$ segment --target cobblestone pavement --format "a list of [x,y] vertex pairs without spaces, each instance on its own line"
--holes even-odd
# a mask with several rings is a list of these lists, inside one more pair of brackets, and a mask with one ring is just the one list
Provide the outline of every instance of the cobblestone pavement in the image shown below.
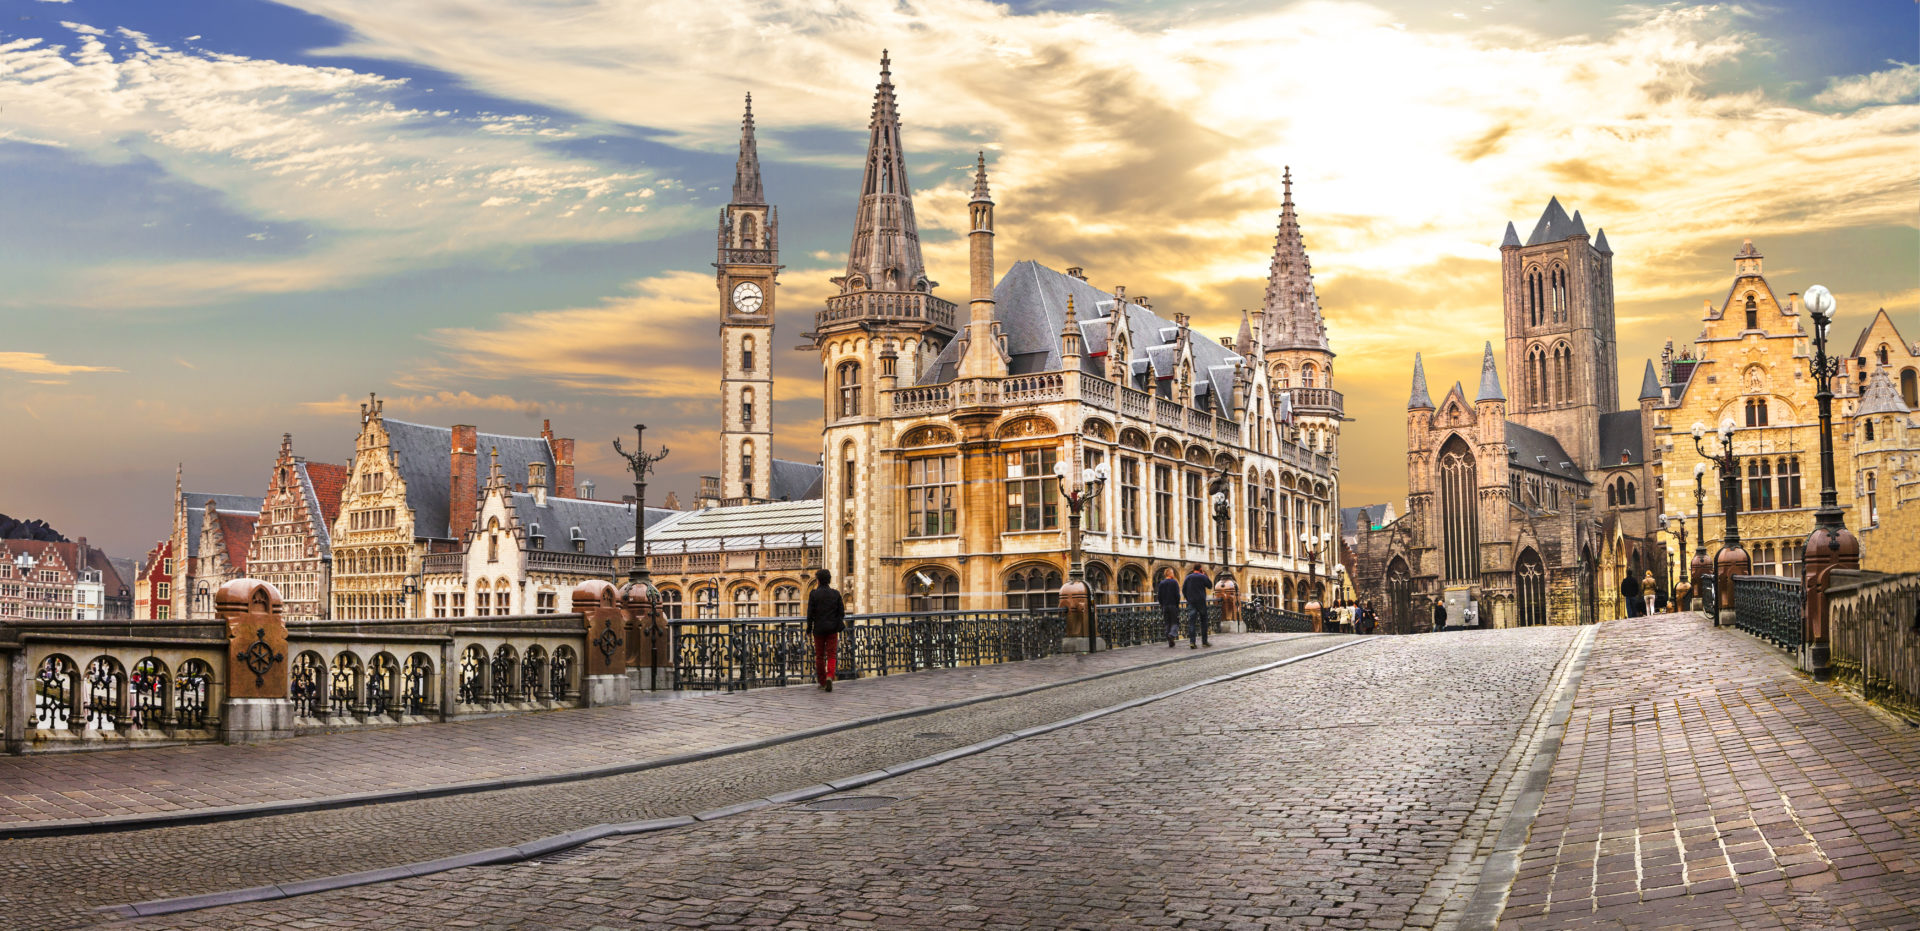
[[[439,724],[349,730],[249,746],[197,745],[126,751],[0,757],[0,828],[27,821],[98,818],[304,799],[574,771],[724,746],[890,712],[982,696],[1165,660],[1171,651],[1140,647],[1091,655],[1063,655],[1019,663],[924,672],[841,683],[828,701],[809,686],[636,702],[630,706],[520,714]],[[1232,634],[1214,637],[1216,650],[1302,635]]]
[[1485,810],[1514,744],[1530,733],[1577,633],[1568,627],[1387,638],[1295,665],[1183,694],[868,786],[856,794],[885,800],[871,810],[824,810],[833,800],[774,807],[668,832],[598,842],[548,862],[460,870],[392,883],[130,922],[136,928],[740,928],[1208,928],[1432,926],[1442,913],[1449,858],[1498,814]]
[[[1293,637],[1249,649],[1209,654],[1159,650],[1158,658],[1180,655],[1180,662],[718,758],[613,777],[449,797],[195,825],[79,836],[0,840],[0,927],[72,928],[104,920],[97,907],[382,868],[523,842],[584,827],[697,813],[813,784],[868,772],[1230,672],[1322,649],[1351,637]],[[806,697],[820,703],[843,701],[860,690],[851,688],[824,695],[806,688]],[[493,747],[474,746],[476,755],[497,752]],[[198,917],[180,916],[190,926]]]
[[1920,815],[1920,731],[1890,721],[1826,686],[1795,677],[1782,654],[1745,634],[1713,627],[1698,614],[1604,624],[1590,658],[1531,838],[1502,917],[1502,928],[1920,928]]

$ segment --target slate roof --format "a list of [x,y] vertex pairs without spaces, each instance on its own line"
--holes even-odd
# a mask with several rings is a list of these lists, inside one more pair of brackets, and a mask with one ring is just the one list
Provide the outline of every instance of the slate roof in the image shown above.
[[1544,211],[1526,242],[1526,247],[1565,240],[1577,234],[1582,236],[1586,233],[1583,223],[1568,215],[1554,196]]
[[[668,512],[676,518],[649,528],[647,545],[649,554],[691,552],[746,551],[823,545],[823,503],[818,499],[711,508],[687,512]],[[617,555],[631,555],[632,541],[630,534]]]
[[1573,459],[1553,436],[1508,420],[1505,425],[1505,440],[1513,452],[1510,466],[1585,484],[1592,484],[1576,464],[1562,467],[1561,463],[1572,463]]
[[1423,409],[1433,410],[1435,406],[1429,394],[1421,353],[1416,353],[1412,386],[1408,410]]
[[227,550],[228,561],[237,571],[244,571],[247,564],[247,554],[254,533],[259,513],[256,509],[251,512],[217,511],[220,533]]
[[768,497],[775,501],[795,501],[821,498],[824,468],[821,464],[776,459],[772,460]]
[[1628,463],[1637,464],[1645,461],[1645,452],[1642,432],[1641,412],[1637,409],[1600,414],[1598,420],[1599,462],[1603,468],[1621,464],[1618,457],[1623,449],[1628,453]]
[[[1081,360],[1081,371],[1097,376],[1105,375],[1106,332],[1115,297],[1084,280],[1051,269],[1029,259],[1014,264],[994,289],[995,317],[1006,340],[1011,375],[1060,370],[1060,334],[1064,327],[1067,296],[1072,295],[1076,317],[1087,351]],[[1178,325],[1143,306],[1129,304],[1125,309],[1130,341],[1136,354],[1131,361],[1137,380],[1132,387],[1170,397],[1158,384],[1177,376],[1177,355],[1171,342]],[[1221,416],[1232,414],[1214,401],[1232,399],[1233,375],[1241,357],[1215,340],[1195,331],[1190,333],[1196,400]],[[958,369],[960,340],[949,343],[917,382],[923,386],[953,381]]]
[[[1384,503],[1354,507],[1340,508],[1343,536],[1355,536],[1363,529],[1369,530],[1383,521],[1389,505]],[[1364,518],[1365,524],[1361,524]]]
[[[427,538],[456,539],[465,529],[456,534],[449,526],[452,429],[386,419],[384,424],[390,439],[391,452],[406,487],[407,502],[414,515],[416,536]],[[498,449],[501,474],[524,481],[530,462],[545,463],[549,477],[557,474],[550,447],[543,437],[525,437],[478,433],[476,449],[476,501],[486,482],[478,464],[486,460],[491,450]]]
[[314,524],[314,532],[320,557],[327,558],[331,553],[331,529],[340,512],[345,488],[350,472],[348,467],[335,464],[300,462],[296,466],[310,518]]
[[1907,414],[1912,412],[1888,376],[1888,368],[1883,366],[1874,370],[1854,412],[1854,416],[1877,414]]
[[219,511],[251,512],[257,515],[264,504],[263,498],[221,494],[186,492],[181,495],[187,522],[186,534],[187,558],[198,558],[205,505],[211,500]]
[[1608,243],[1604,228],[1600,228],[1597,233],[1593,245],[1597,252],[1611,255],[1612,251]]
[[1643,375],[1643,382],[1638,399],[1643,400],[1649,399],[1658,400],[1662,398],[1662,388],[1652,361],[1648,359]]
[[[529,538],[537,531],[545,537],[545,549],[556,551],[573,551],[572,530],[578,527],[586,544],[584,552],[591,555],[609,556],[633,538],[633,511],[627,503],[547,496],[545,506],[536,505],[532,492],[509,492],[511,505],[518,520]],[[681,512],[649,507],[646,511],[646,522],[649,529],[670,516]]]

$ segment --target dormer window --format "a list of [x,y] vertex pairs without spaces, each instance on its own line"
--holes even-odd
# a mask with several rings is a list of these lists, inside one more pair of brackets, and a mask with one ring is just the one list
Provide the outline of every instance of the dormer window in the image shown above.
[[573,550],[581,553],[585,552],[586,543],[583,532],[579,527],[575,526],[570,528],[569,535]]
[[530,524],[529,533],[529,537],[531,548],[535,550],[544,550],[545,546],[545,537],[540,528],[538,523]]

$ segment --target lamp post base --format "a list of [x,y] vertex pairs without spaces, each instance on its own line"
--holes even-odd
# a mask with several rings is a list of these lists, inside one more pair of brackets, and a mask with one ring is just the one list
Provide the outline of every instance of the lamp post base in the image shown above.
[[[1060,643],[1060,651],[1064,653],[1084,653],[1089,652],[1088,639],[1085,635],[1063,637]],[[1093,642],[1093,651],[1105,651],[1111,648],[1105,637],[1094,637]]]

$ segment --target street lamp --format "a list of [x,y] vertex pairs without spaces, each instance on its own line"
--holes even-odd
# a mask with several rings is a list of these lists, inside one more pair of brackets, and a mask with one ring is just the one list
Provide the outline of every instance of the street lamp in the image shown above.
[[1324,606],[1319,599],[1319,592],[1317,580],[1317,565],[1322,551],[1331,537],[1330,533],[1323,532],[1316,537],[1309,529],[1301,532],[1299,536],[1309,567],[1311,600],[1303,606],[1306,612],[1315,618],[1315,624],[1324,632]]
[[1690,568],[1693,581],[1692,610],[1703,612],[1707,610],[1705,581],[1711,578],[1706,550],[1706,539],[1704,535],[1704,476],[1708,467],[1705,462],[1697,462],[1694,469],[1696,507],[1693,515],[1695,519],[1695,547]]
[[663,446],[656,455],[644,451],[644,424],[636,426],[636,450],[630,454],[622,448],[619,438],[615,438],[612,444],[619,455],[627,461],[634,476],[635,493],[634,526],[635,530],[633,560],[629,573],[629,582],[642,583],[648,591],[652,589],[647,564],[644,534],[645,524],[645,502],[646,476],[653,468],[655,463],[666,458],[670,450]]
[[1733,451],[1733,442],[1737,427],[1731,418],[1723,420],[1717,432],[1718,446],[1714,452],[1709,452],[1710,445],[1702,445],[1707,431],[1703,422],[1694,423],[1691,430],[1697,454],[1715,465],[1719,475],[1725,528],[1721,550],[1715,559],[1717,613],[1715,619],[1716,626],[1733,621],[1733,576],[1747,574],[1751,567],[1749,554],[1742,548],[1738,530],[1739,496],[1739,459]]
[[[1070,639],[1075,629],[1084,629],[1089,653],[1097,651],[1097,623],[1086,583],[1082,555],[1081,526],[1082,512],[1089,501],[1095,499],[1109,476],[1106,462],[1080,471],[1078,488],[1068,488],[1072,470],[1068,462],[1059,461],[1053,470],[1069,510],[1069,540],[1070,556],[1068,580],[1061,590],[1061,607],[1067,612]],[[1084,614],[1084,624],[1073,623],[1074,619]]]
[[1837,502],[1832,425],[1832,379],[1839,374],[1840,359],[1828,356],[1826,343],[1836,304],[1827,287],[1816,285],[1808,289],[1803,300],[1815,322],[1815,352],[1809,366],[1816,383],[1820,434],[1822,482],[1820,505],[1815,514],[1815,526],[1806,543],[1803,557],[1805,612],[1803,616],[1803,638],[1806,652],[1805,665],[1815,680],[1827,680],[1831,675],[1826,588],[1831,571],[1841,568],[1858,569],[1860,552],[1859,538],[1844,527],[1843,513]]

